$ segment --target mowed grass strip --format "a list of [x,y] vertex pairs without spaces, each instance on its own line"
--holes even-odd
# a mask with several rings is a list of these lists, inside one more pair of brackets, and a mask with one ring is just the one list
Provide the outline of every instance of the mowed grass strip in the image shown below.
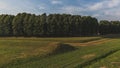
[[94,40],[96,41],[91,41],[84,43],[66,43],[71,45],[74,46],[90,46],[93,45],[91,46],[101,44],[108,42],[110,42],[112,40],[108,38],[103,38],[105,39]]
[[9,38],[5,37],[1,37],[0,40],[19,40],[17,41],[21,40],[25,41],[24,40],[28,41],[26,40],[31,41],[44,41],[57,42],[67,43],[71,42],[75,43],[79,42],[77,43],[82,43],[83,41],[83,43],[91,41],[99,40],[103,38],[101,37],[63,37],[59,38],[61,37],[56,38],[58,37],[54,38],[50,37],[52,38],[41,38],[31,37],[29,38],[25,37],[27,38],[21,37],[7,37]]
[[[118,50],[120,46],[118,45],[120,44],[114,45],[116,42],[116,40],[112,40],[112,42],[107,42],[103,44],[101,44],[94,46],[78,47],[78,49],[74,51],[70,52],[68,52],[61,54],[54,55],[44,58],[36,57],[30,58],[28,58],[32,60],[32,61],[21,63],[16,64],[18,63],[15,64],[15,65],[11,63],[11,64],[5,66],[5,67],[14,68],[35,68],[33,67],[40,68],[57,68],[55,67],[60,68],[74,68],[78,67],[79,68],[79,65],[82,65],[84,63],[89,63],[87,62],[91,63],[89,61],[93,59],[104,55],[111,52],[112,51]],[[25,60],[27,60],[26,58]],[[84,66],[82,67],[84,68]],[[98,59],[99,61],[99,58]],[[35,60],[36,59],[38,60]]]
[[[120,66],[120,50],[116,52],[98,61],[97,62],[90,65],[85,68],[103,68],[101,67],[108,68],[119,68]],[[120,42],[119,44],[120,40],[120,39],[116,39],[115,41],[111,43],[111,45],[116,46],[116,45],[120,46]],[[120,48],[119,46],[118,48]]]
[[120,57],[120,51],[118,51],[108,56],[107,57],[100,60],[95,63],[92,64],[84,68],[104,68],[102,67],[107,68],[119,68],[120,66],[120,59],[119,61]]

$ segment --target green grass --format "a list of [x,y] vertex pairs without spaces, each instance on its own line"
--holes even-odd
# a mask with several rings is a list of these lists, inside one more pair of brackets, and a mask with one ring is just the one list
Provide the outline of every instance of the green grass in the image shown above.
[[[92,64],[86,67],[87,68],[98,68],[102,67],[109,68],[119,68],[120,66],[120,59],[119,61],[120,57],[120,50],[117,51],[110,55]],[[119,46],[118,49],[120,49],[120,42],[119,44],[120,40],[120,39],[116,39],[113,43],[112,41],[110,45],[117,46],[118,45]]]
[[[12,60],[14,60],[18,58],[22,58],[23,56],[23,58],[33,55],[32,52],[34,52],[34,50],[39,48],[44,47],[50,42],[48,41],[41,41],[43,42],[37,41],[23,40],[8,40],[4,39],[6,40],[0,40],[0,66],[3,64],[7,63]],[[42,54],[42,52],[39,52],[39,54]]]
[[81,42],[83,43],[91,41],[93,41],[98,40],[103,38],[100,37],[74,37],[70,38],[0,38],[0,68],[98,68],[102,67],[111,68],[118,68],[119,64],[120,54],[120,39],[112,39],[111,37],[111,41],[105,43],[92,46],[75,46],[76,50],[72,50],[72,51],[65,52],[58,54],[53,54],[51,55],[49,54],[52,49],[53,48],[55,44],[53,44],[57,42],[66,43],[70,43],[68,42],[77,43]]
[[[110,42],[94,46],[78,47],[79,48],[75,51],[69,52],[62,54],[55,55],[43,58],[42,56],[42,58],[37,56],[38,57],[34,57],[25,59],[18,60],[16,63],[16,60],[13,64],[13,62],[7,65],[5,65],[5,68],[6,68],[6,66],[10,68],[35,68],[33,67],[40,68],[57,68],[55,67],[60,68],[81,68],[79,67],[83,68],[86,67],[86,66],[87,64],[89,66],[89,63],[91,66],[91,63],[95,62],[97,59],[97,61],[109,55],[115,51],[119,50],[119,46],[120,48],[119,44],[114,45],[116,44],[114,43],[117,43],[116,40],[113,40],[113,42]],[[93,55],[94,56],[89,56],[89,55]],[[89,57],[84,57],[87,56]],[[85,64],[86,64],[86,65],[83,65]],[[84,66],[81,66],[82,65]]]
[[[35,61],[35,62],[39,60],[40,60],[40,63],[44,62],[46,63],[45,61],[41,61],[45,58],[50,60],[49,57],[40,57],[44,55],[45,55],[49,52],[49,48],[46,48],[50,43],[55,42],[60,42],[64,43],[69,42],[82,42],[87,41],[85,42],[96,40],[101,39],[101,37],[80,37],[64,38],[21,38],[23,37],[19,38],[10,37],[8,38],[0,38],[0,67],[4,67],[5,65],[5,68],[6,68],[6,65],[9,67],[7,68],[11,67],[13,68],[13,66],[17,66],[13,64],[23,65],[21,64],[28,62],[26,63],[31,63],[32,66],[32,63],[30,62]],[[56,57],[57,59],[57,56],[59,57],[63,55],[63,56],[68,54],[69,56],[69,54],[72,55],[72,53],[76,53],[76,51],[73,51],[71,52],[70,52],[62,54],[53,56],[50,56],[51,58],[54,57],[52,58]],[[79,48],[77,51],[78,52],[79,52]],[[10,63],[10,67],[9,65]],[[29,65],[28,66],[29,68]]]
[[31,41],[44,41],[57,42],[61,42],[66,43],[67,41],[67,43],[71,42],[69,43],[73,42],[76,43],[74,42],[79,42],[77,43],[82,42],[87,42],[97,40],[102,39],[102,37],[66,37],[58,38],[60,37],[56,38],[37,38],[33,37],[29,38],[20,37],[16,38],[14,37],[10,37],[2,38],[1,36],[0,40],[19,40],[17,41],[21,40],[25,41],[23,40],[28,41],[28,40]]

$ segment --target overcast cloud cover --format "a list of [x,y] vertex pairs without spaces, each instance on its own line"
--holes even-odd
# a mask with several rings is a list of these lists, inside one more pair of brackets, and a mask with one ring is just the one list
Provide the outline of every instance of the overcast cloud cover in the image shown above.
[[17,15],[15,14],[25,12],[29,13],[33,13],[37,14],[48,13],[46,14],[53,13],[60,13],[75,14],[84,15],[88,15],[98,18],[99,20],[103,19],[110,20],[120,20],[120,0],[0,0],[0,14],[12,14]]

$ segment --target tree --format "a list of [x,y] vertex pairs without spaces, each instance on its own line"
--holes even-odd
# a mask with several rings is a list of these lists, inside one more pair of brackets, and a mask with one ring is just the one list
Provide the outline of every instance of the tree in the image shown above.
[[111,33],[116,34],[120,33],[120,22],[118,21],[113,21],[109,22],[111,23],[111,30],[110,28],[111,32]]
[[12,23],[12,27],[14,36],[24,36],[24,26],[23,21],[25,17],[26,13],[22,13],[22,15],[20,12],[19,14],[15,16]]
[[48,34],[48,26],[46,21],[47,17],[46,13],[45,13],[41,15],[41,23],[42,27],[41,25],[42,32],[41,30],[42,36],[47,36]]
[[62,36],[90,36],[95,35],[99,33],[102,35],[107,34],[116,34],[120,33],[120,21],[110,21],[112,22],[105,20],[103,20],[98,23],[98,20],[96,18],[89,16],[72,15],[68,14],[52,14],[46,15],[46,13],[42,14],[43,15],[39,15],[24,13],[20,13],[15,16],[11,15],[0,15],[0,36],[26,36],[24,37],[29,36],[46,36],[44,37],[51,36],[57,36],[61,37]]
[[14,17],[15,16],[10,15],[6,15],[5,19],[4,20],[2,25],[4,28],[3,27],[4,33],[3,35],[6,36],[12,36],[13,34],[12,25],[12,21]]
[[92,35],[97,34],[98,30],[98,22],[96,18],[93,18],[89,16],[85,16],[83,17],[82,18],[82,25],[81,23],[82,31],[82,35]]
[[99,32],[101,35],[110,34],[111,32],[111,23],[110,22],[106,20],[102,20],[101,22],[100,20],[99,27]]

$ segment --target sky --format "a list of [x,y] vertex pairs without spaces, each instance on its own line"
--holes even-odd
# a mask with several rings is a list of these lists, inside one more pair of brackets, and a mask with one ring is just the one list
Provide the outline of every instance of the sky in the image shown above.
[[62,13],[70,14],[79,15],[86,16],[90,16],[95,17],[99,20],[120,20],[120,0],[0,0],[0,14],[9,14],[16,15],[17,13],[21,13],[25,12],[39,15],[40,14],[45,13],[50,14],[57,13],[64,14]]

